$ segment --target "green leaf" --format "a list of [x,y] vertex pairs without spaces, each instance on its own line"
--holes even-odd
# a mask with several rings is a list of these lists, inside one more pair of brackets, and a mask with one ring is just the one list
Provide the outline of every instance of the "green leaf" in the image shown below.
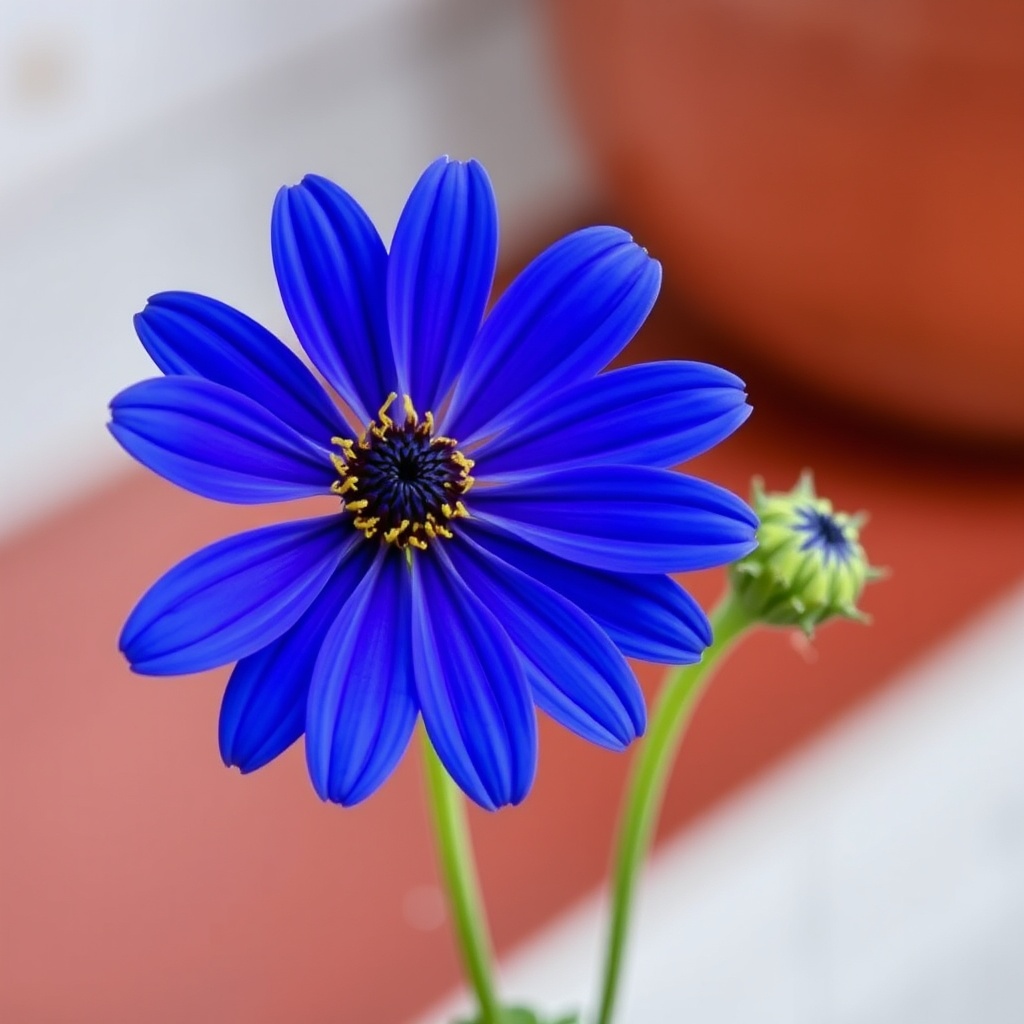
[[[573,1013],[555,1018],[551,1018],[539,1016],[535,1011],[525,1007],[505,1007],[500,1010],[500,1024],[579,1024],[580,1018],[578,1013]],[[453,1024],[483,1024],[483,1020],[480,1016],[471,1018],[464,1018],[453,1022]]]

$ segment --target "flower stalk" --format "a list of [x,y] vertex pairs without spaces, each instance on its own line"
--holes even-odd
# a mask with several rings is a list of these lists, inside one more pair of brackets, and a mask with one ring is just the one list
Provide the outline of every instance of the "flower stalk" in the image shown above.
[[700,663],[670,670],[652,715],[646,739],[638,748],[619,825],[614,856],[611,917],[606,946],[598,1024],[611,1024],[620,985],[623,958],[638,879],[652,841],[670,772],[687,726],[698,702],[721,658],[755,621],[728,590],[711,616],[714,640]]
[[494,982],[493,954],[482,901],[462,794],[442,764],[425,730],[421,729],[430,811],[442,874],[457,941],[466,974],[474,991],[479,1007],[479,1024],[500,1024],[501,1015]]
[[597,1024],[611,1024],[620,983],[623,957],[638,878],[652,841],[671,768],[694,709],[722,657],[753,625],[800,626],[809,636],[817,625],[837,617],[868,621],[856,605],[865,585],[885,574],[869,564],[858,537],[866,516],[835,512],[830,501],[816,495],[812,474],[805,470],[792,492],[766,494],[759,479],[754,481],[754,507],[760,521],[757,549],[730,568],[729,588],[710,617],[714,639],[700,663],[673,669],[667,676],[650,721],[647,737],[638,750],[619,823],[613,868],[611,914]]

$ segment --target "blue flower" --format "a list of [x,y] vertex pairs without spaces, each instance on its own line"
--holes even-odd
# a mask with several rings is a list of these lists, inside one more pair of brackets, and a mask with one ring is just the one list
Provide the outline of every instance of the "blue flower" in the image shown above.
[[145,594],[125,624],[119,645],[135,671],[152,675],[191,673],[236,661],[222,703],[219,736],[223,760],[247,773],[269,762],[304,734],[310,778],[322,798],[353,805],[377,790],[401,757],[419,716],[448,772],[471,798],[488,809],[523,800],[537,764],[536,706],[587,740],[619,750],[645,729],[644,699],[624,656],[678,664],[696,661],[711,638],[706,616],[668,573],[726,564],[752,550],[757,519],[747,505],[724,489],[666,469],[709,448],[735,430],[749,413],[741,380],[715,366],[669,361],[602,372],[643,324],[660,288],[660,267],[622,231],[608,226],[581,230],[552,245],[526,268],[485,317],[497,256],[497,210],[484,168],[440,159],[424,171],[401,215],[390,253],[360,206],[334,183],[312,175],[278,193],[272,217],[272,257],[285,308],[308,358],[341,400],[335,403],[299,357],[244,314],[207,297],[175,291],[154,296],[135,322],[142,343],[165,376],[133,385],[113,399],[110,431],[130,454],[169,481],[205,497],[244,504],[322,495],[333,501],[332,514],[253,530],[212,544],[176,565]]

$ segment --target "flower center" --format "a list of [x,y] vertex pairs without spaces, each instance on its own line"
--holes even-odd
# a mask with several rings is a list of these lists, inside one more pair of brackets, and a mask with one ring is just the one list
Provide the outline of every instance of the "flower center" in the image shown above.
[[331,489],[344,499],[344,508],[354,514],[353,524],[369,539],[379,535],[383,543],[426,549],[431,539],[453,536],[449,522],[469,515],[461,499],[474,483],[470,473],[474,463],[457,450],[455,439],[434,434],[434,418],[430,411],[421,420],[407,395],[404,400],[405,422],[398,423],[387,414],[398,395],[391,393],[358,442],[333,437],[332,441],[342,452],[331,457],[340,478]]
[[796,529],[806,535],[806,539],[801,546],[802,551],[815,546],[822,551],[825,558],[834,557],[840,561],[845,561],[852,552],[852,546],[843,526],[834,516],[810,506],[804,506],[796,510]]

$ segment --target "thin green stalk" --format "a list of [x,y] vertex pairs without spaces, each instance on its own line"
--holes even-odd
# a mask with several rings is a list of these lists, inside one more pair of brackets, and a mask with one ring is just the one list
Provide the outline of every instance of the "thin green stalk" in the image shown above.
[[441,868],[456,935],[466,973],[475,993],[480,1010],[480,1024],[500,1024],[500,1011],[494,984],[493,955],[483,908],[462,795],[440,761],[425,731],[421,729],[430,809]]
[[611,1024],[620,981],[623,956],[638,877],[651,842],[671,768],[685,729],[698,700],[720,659],[752,621],[728,591],[710,617],[715,639],[699,664],[679,667],[668,674],[651,717],[647,734],[637,752],[619,825],[613,871],[611,920],[607,939],[601,1001],[597,1024]]

